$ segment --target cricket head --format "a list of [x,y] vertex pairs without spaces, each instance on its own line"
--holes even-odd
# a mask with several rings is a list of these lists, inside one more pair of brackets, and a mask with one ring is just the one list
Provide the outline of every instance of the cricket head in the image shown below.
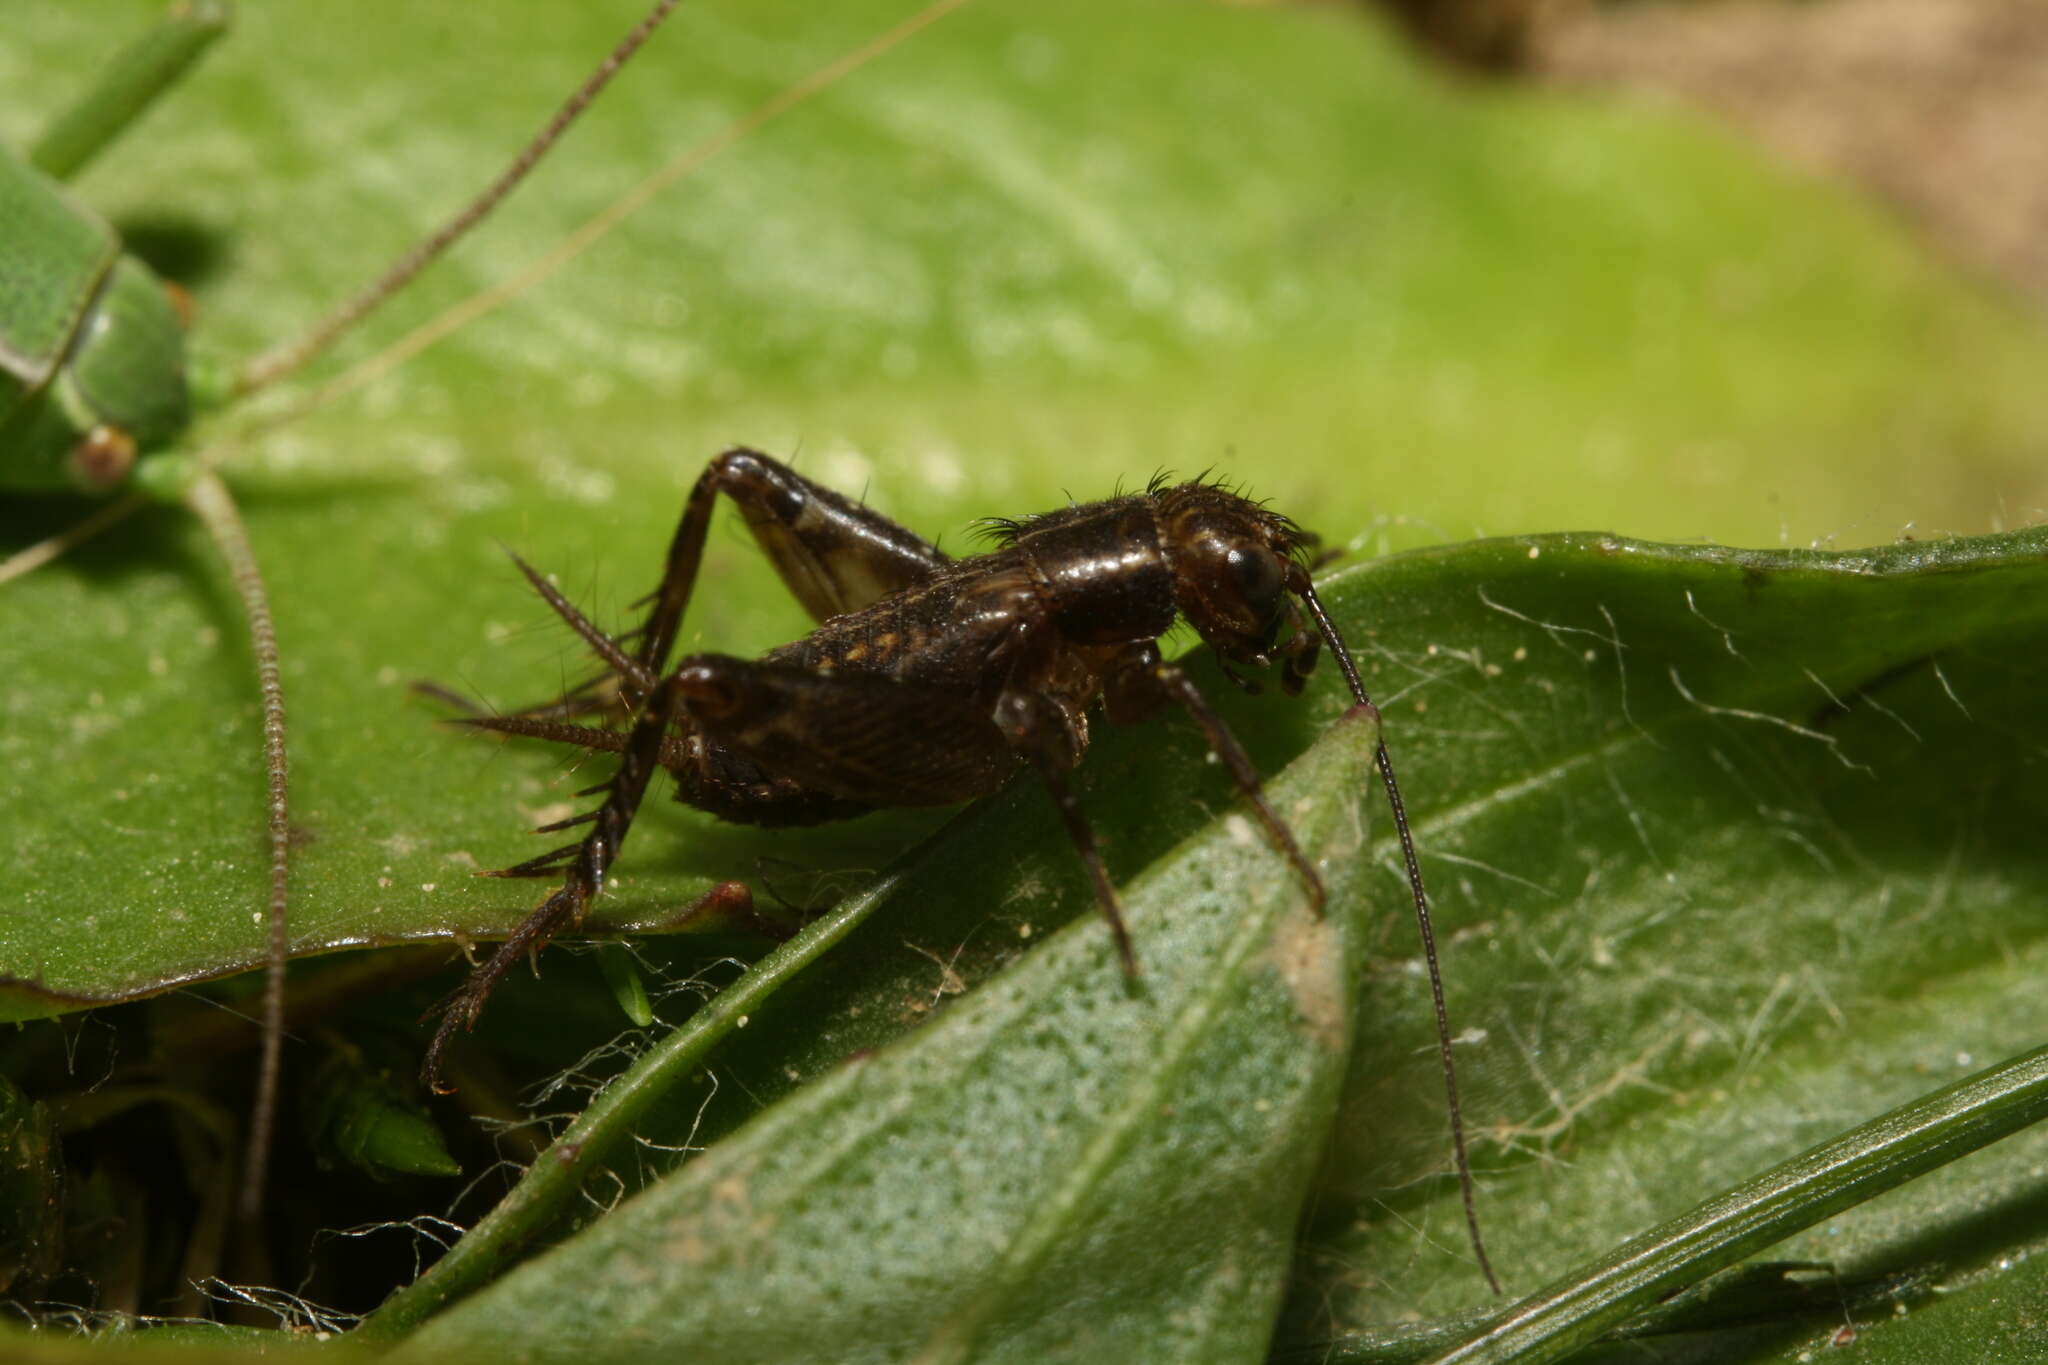
[[1317,539],[1290,519],[1220,485],[1195,480],[1153,493],[1163,549],[1173,573],[1178,609],[1224,663],[1227,675],[1251,692],[1258,688],[1228,668],[1231,663],[1269,668],[1277,658],[1283,663],[1282,687],[1290,695],[1298,693],[1314,665],[1319,647],[1318,628],[1304,619],[1301,603],[1312,595],[1308,566]]

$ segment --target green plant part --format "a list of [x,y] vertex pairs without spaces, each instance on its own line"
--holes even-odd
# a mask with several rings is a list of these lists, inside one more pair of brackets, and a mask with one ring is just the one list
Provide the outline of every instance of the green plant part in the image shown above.
[[334,1035],[325,1039],[329,1052],[306,1083],[304,1117],[311,1145],[323,1164],[348,1163],[382,1180],[405,1175],[453,1176],[461,1170],[409,1080],[410,1054],[402,1045],[381,1037],[358,1042]]
[[[2037,1032],[2039,706],[2048,538],[2036,533],[1838,554],[1666,546],[1598,534],[1501,539],[1391,557],[1338,574],[1320,587],[1347,638],[1377,638],[1367,669],[1428,680],[1386,712],[1419,754],[1411,815],[1430,855],[1485,879],[1448,892],[1474,920],[1452,950],[1458,1017],[1485,1021],[1465,1064],[1508,1113],[1574,1103],[1572,1160],[1550,1160],[1536,1124],[1482,1131],[1490,1225],[1517,1293],[1556,1280],[1496,1322],[1439,1323],[1376,1345],[1368,1326],[1402,1322],[1394,1296],[1447,1318],[1479,1296],[1456,1239],[1458,1195],[1445,1178],[1415,975],[1361,964],[1316,990],[1300,969],[1366,953],[1403,908],[1395,840],[1380,825],[1347,857],[1373,747],[1332,688],[1311,690],[1307,709],[1228,697],[1232,726],[1300,755],[1271,791],[1332,868],[1330,944],[1295,954],[1280,941],[1309,925],[1281,863],[1251,830],[1169,808],[1145,782],[1199,781],[1200,744],[1132,731],[1098,738],[1099,805],[1123,804],[1116,845],[1140,870],[1124,884],[1152,993],[1124,996],[1109,935],[1085,920],[1022,947],[1005,883],[1067,851],[1024,832],[1038,793],[999,796],[772,956],[623,1075],[440,1264],[365,1325],[379,1344],[425,1322],[409,1358],[494,1346],[535,1359],[636,1359],[666,1347],[761,1360],[809,1360],[820,1322],[836,1326],[846,1359],[1251,1359],[1278,1345],[1313,1359],[1506,1359],[1585,1343],[1666,1293],[2035,1120],[2048,1104],[2048,1069],[2037,1052],[1981,1073],[1966,1049],[2010,1047]],[[2034,1196],[2041,1133],[1917,1189],[1925,1207],[1896,1223],[1873,1206],[1772,1255],[1831,1264],[1850,1286],[1922,1278],[1929,1257],[2026,1243],[2036,1233],[1978,1228],[1972,1211]],[[721,1141],[529,1264],[497,1278],[633,1140],[701,1144],[708,1127]],[[905,1008],[934,963],[886,945],[946,942],[973,989],[935,1018]],[[1853,1301],[1829,1275],[1811,1303],[1775,1293],[1762,1310],[1779,1332],[1834,1332]],[[1773,1024],[1786,1036],[1763,1062],[1743,1030],[1780,1002],[1788,960],[1827,1006]],[[1752,1308],[1694,1300],[1683,1321],[1639,1321],[1626,1331],[1739,1330]],[[717,1070],[740,1083],[700,1103],[707,1036],[723,1031]],[[790,980],[829,938],[848,943],[831,970]],[[860,946],[841,920],[889,898]],[[1274,1336],[1269,1294],[1284,1262],[1293,1276]],[[1347,1062],[1305,1044],[1320,1019]],[[1901,1002],[1897,983],[1921,981],[1944,999]],[[1601,1089],[1617,1068],[1642,1097]]]
[[146,498],[180,501],[199,518],[228,566],[250,634],[263,706],[263,767],[267,784],[268,936],[263,1055],[244,1165],[243,1213],[250,1217],[260,1206],[281,1062],[288,921],[291,831],[282,668],[267,589],[235,501],[206,458],[184,445],[196,409],[224,408],[296,372],[413,279],[493,210],[526,176],[680,0],[660,0],[505,169],[449,220],[299,339],[249,360],[222,382],[195,384],[188,369],[181,306],[148,267],[125,253],[115,229],[60,188],[180,79],[228,25],[229,6],[209,1],[174,7],[162,23],[116,55],[90,92],[54,119],[26,158],[0,151],[0,488],[21,492],[134,492],[71,530],[0,564],[0,584],[30,571],[70,546],[114,524]]
[[138,454],[166,450],[184,433],[193,413],[181,315],[172,295],[147,266],[125,253],[117,233],[103,218],[59,188],[183,76],[228,25],[228,7],[221,2],[182,6],[116,56],[90,93],[55,118],[25,157],[0,145],[0,442],[0,488],[22,491],[73,489],[100,494],[122,486],[135,474]]

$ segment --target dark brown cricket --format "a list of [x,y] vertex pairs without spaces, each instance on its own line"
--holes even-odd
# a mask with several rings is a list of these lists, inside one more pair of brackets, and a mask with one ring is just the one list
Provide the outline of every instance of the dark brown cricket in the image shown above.
[[[1249,758],[1182,667],[1162,658],[1157,641],[1181,620],[1191,625],[1234,681],[1253,688],[1232,666],[1279,667],[1283,691],[1299,694],[1326,641],[1359,707],[1373,710],[1351,655],[1316,597],[1308,568],[1315,539],[1287,518],[1212,481],[1153,482],[1144,492],[983,525],[997,544],[991,552],[956,560],[897,524],[753,450],[735,449],[713,459],[690,492],[646,621],[625,637],[608,637],[522,560],[519,566],[539,593],[607,664],[606,676],[555,701],[517,713],[469,717],[476,727],[619,754],[599,809],[544,828],[591,827],[582,839],[491,875],[563,877],[563,882],[472,975],[447,1006],[422,1066],[425,1082],[438,1090],[441,1054],[457,1029],[472,1026],[495,986],[518,961],[579,921],[603,885],[657,767],[670,770],[679,800],[730,821],[767,826],[811,825],[887,807],[953,804],[993,793],[1027,767],[1044,782],[1091,877],[1127,974],[1138,975],[1136,955],[1086,817],[1065,778],[1086,753],[1091,708],[1118,725],[1141,721],[1177,701],[1199,725],[1269,835],[1322,905],[1323,883],[1263,794]],[[698,572],[718,494],[731,497],[781,579],[820,624],[808,635],[754,660],[702,652],[667,666]],[[1492,1280],[1478,1236],[1426,893],[1385,743],[1375,755],[1395,819],[1428,958],[1458,1166],[1479,1263]],[[625,730],[576,722],[623,708],[634,719]]]

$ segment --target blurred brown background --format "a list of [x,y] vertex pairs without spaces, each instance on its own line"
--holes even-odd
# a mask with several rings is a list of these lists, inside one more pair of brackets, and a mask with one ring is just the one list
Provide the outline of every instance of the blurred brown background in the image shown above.
[[1708,111],[1795,163],[1858,183],[1901,214],[1932,247],[2048,311],[2048,4],[2040,0],[1368,0],[1396,13],[1418,42],[1455,66],[1501,78],[1619,91]]

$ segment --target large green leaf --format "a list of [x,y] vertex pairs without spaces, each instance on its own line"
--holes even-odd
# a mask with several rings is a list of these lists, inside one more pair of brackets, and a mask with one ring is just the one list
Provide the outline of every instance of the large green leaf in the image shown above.
[[[734,149],[542,289],[354,398],[236,451],[228,466],[276,594],[293,722],[299,949],[504,929],[527,901],[467,873],[536,851],[520,831],[583,782],[554,757],[440,733],[403,685],[427,676],[509,703],[538,698],[584,665],[496,550],[514,544],[610,622],[645,588],[689,478],[723,444],[758,443],[952,541],[969,515],[1039,509],[1168,467],[1217,466],[1359,552],[1488,530],[1607,524],[1670,538],[1889,540],[1903,524],[1974,530],[2039,503],[2045,345],[2035,328],[1940,274],[1853,200],[1773,172],[1717,137],[1630,111],[1436,84],[1344,12],[979,2],[827,97]],[[1549,541],[1437,551],[1358,572],[1332,594],[1382,696],[1448,926],[1461,1046],[1500,1258],[1519,1287],[1849,1123],[2035,1038],[2028,986],[2040,869],[2038,544],[1887,551],[1871,568]],[[16,1017],[227,971],[258,957],[262,795],[251,667],[226,580],[188,520],[166,509],[0,593],[0,785],[12,874],[0,907],[0,962]],[[79,188],[197,287],[206,340],[238,352],[289,333],[479,182],[629,19],[632,5],[434,10],[386,4],[264,8]],[[1297,1342],[1477,1298],[1440,1179],[1444,1144],[1405,936],[1367,979],[1364,1028],[1284,1332]],[[948,978],[915,944],[975,981],[1087,898],[1053,822],[1028,790],[1005,800],[979,886],[903,908],[746,1031],[702,1132],[727,1132],[784,1090],[926,1017]],[[688,12],[497,224],[401,305],[413,317],[507,274],[655,163],[908,10],[907,5],[715,4]],[[732,875],[808,902],[916,841],[937,816],[765,837],[658,809],[635,832],[609,922],[661,922]],[[1105,742],[1087,796],[1129,877],[1232,798],[1182,725]],[[1992,1203],[2034,1156],[2022,1149],[1971,1184],[1896,1198],[1900,1213],[1814,1239],[1813,1257],[1974,1261],[2001,1243],[1959,1211]],[[19,138],[119,20],[99,6],[37,6],[0,46],[0,119]],[[693,636],[743,652],[803,628],[739,535],[718,534]],[[1340,705],[1325,679],[1314,705],[1234,704],[1266,771],[1298,753]],[[79,504],[8,499],[0,523],[9,549],[70,522]],[[1376,933],[1403,935],[1391,869]],[[559,968],[501,1011],[562,991]],[[673,1140],[697,1114],[696,1093],[676,1097]]]
[[[428,1355],[464,1346],[526,1358],[638,1359],[683,1346],[717,1359],[811,1361],[828,1339],[836,1360],[1256,1359],[1263,1352],[1291,1256],[1293,1227],[1348,1050],[1360,934],[1348,883],[1361,864],[1373,727],[1343,724],[1272,788],[1311,860],[1328,866],[1342,914],[1315,914],[1302,883],[1242,818],[1219,822],[1130,887],[1127,905],[1146,965],[1140,985],[1127,986],[1109,937],[1094,923],[1056,938],[901,1047],[843,1066],[567,1246],[441,1317],[412,1347]],[[941,881],[915,877],[902,894],[931,893]]]
[[[1446,951],[1456,1020],[1476,1033],[1460,1051],[1470,1110],[1478,1110],[1496,1257],[1521,1290],[1846,1126],[2039,1042],[2038,964],[2048,868],[2038,836],[2044,797],[2042,535],[1997,542],[2000,568],[1972,545],[1915,546],[1802,564],[1770,555],[1656,550],[1607,539],[1446,552],[1375,566],[1388,602],[1380,631],[1426,679],[1420,717],[1390,706],[1425,846],[1435,851],[1440,913],[1463,926]],[[1391,1036],[1359,1050],[1335,1153],[1308,1237],[1290,1333],[1313,1340],[1413,1312],[1447,1312],[1475,1298],[1457,1243],[1458,1207],[1439,1181],[1391,1198],[1443,1162],[1429,1059],[1411,1049],[1427,1024],[1407,974],[1390,973],[1364,1008]],[[1928,1181],[1780,1250],[1791,1258],[1832,1263],[1843,1276],[1947,1266],[1961,1284],[2032,1243],[2038,1139]],[[1840,1323],[1778,1326],[1796,1350]]]
[[[1455,1019],[1485,1031],[1459,1049],[1488,1177],[1483,1207],[1510,1284],[1527,1289],[1632,1232],[1833,1132],[2038,1039],[2032,966],[2042,919],[2040,647],[2048,631],[2048,537],[2033,535],[1841,556],[1678,549],[1607,537],[1529,538],[1400,556],[1339,577],[1328,596],[1383,684],[1444,921],[1465,927],[1449,948]],[[659,1139],[701,1143],[767,1105],[728,1145],[435,1332],[446,1343],[529,1300],[571,1319],[627,1281],[654,1319],[623,1339],[655,1348],[744,1339],[763,1351],[785,1325],[851,1312],[899,1349],[950,1311],[932,1301],[880,1325],[893,1293],[872,1281],[874,1254],[830,1229],[895,1227],[908,1206],[873,1169],[922,1149],[1006,1151],[1012,1126],[963,1111],[1063,1110],[1076,1084],[1035,1064],[990,1065],[956,1086],[935,1057],[981,1053],[992,1003],[950,1012],[888,1069],[844,1061],[910,1028],[945,973],[916,947],[929,944],[964,982],[1011,1002],[1073,974],[1048,1027],[1018,1025],[1007,1047],[1080,1046],[1096,1029],[1061,1027],[1062,1010],[1124,1009],[1061,955],[993,976],[1044,908],[1003,888],[1059,879],[1014,800],[941,844],[940,860],[823,971],[783,988],[719,1054],[715,1094],[683,1084]],[[1297,1140],[1333,1138],[1283,1340],[1314,1341],[1484,1297],[1462,1249],[1455,1194],[1440,1181],[1443,1118],[1415,979],[1376,973],[1341,1107],[1296,1109]],[[1855,1275],[1984,1262],[2029,1244],[2026,1224],[1991,1232],[1975,1211],[2024,1194],[2041,1150],[2035,1139],[1839,1223],[1795,1254]],[[1044,1200],[1060,1181],[1021,1161],[983,1204],[949,1201],[929,1237],[885,1237],[905,1266],[883,1278],[963,1295],[984,1282],[947,1238],[1003,1218],[1016,1180]],[[1118,801],[1150,773],[1199,784],[1190,753],[1130,734],[1105,741],[1094,797],[1133,856],[1194,814]],[[1059,1265],[993,1292],[1057,1315],[1062,1294],[1113,1300],[1141,1334],[1173,1315],[1137,1258],[1081,1294]],[[1342,696],[1324,688],[1311,708],[1237,701],[1232,719],[1268,754],[1333,721]],[[1381,834],[1382,873],[1337,896],[1337,912],[1404,946],[1403,888]],[[1218,987],[1239,977],[1228,953],[1193,954],[1156,924],[1139,941]],[[838,1235],[838,1268],[736,1280]],[[1180,1246],[1170,1191],[1201,1186],[1186,1175],[1153,1180],[1152,1239]],[[635,1249],[679,1238],[701,1279],[635,1268]],[[689,1213],[737,1182],[774,1239],[751,1220]],[[1204,1097],[1250,1119],[1259,1098],[1219,1069]],[[1824,1306],[1820,1325],[1796,1316],[1773,1329],[1800,1344],[1841,1324]],[[1294,1195],[1281,1183],[1249,1199],[1269,1216],[1286,1216]],[[1068,1243],[1089,1247],[1094,1209],[1066,1209]],[[536,1319],[517,1318],[534,1354],[552,1350]],[[1118,1065],[1142,1066],[1153,1053],[1136,1037]],[[607,1133],[572,1134],[577,1161]],[[1102,972],[1107,937],[1082,927]],[[1308,789],[1353,801],[1325,777]]]
[[[505,756],[438,732],[403,687],[426,676],[518,703],[582,668],[497,552],[515,544],[608,619],[649,583],[668,521],[700,460],[735,439],[787,453],[926,530],[956,538],[964,516],[1035,509],[1167,466],[1224,468],[1341,538],[1387,510],[1441,530],[1603,523],[1680,536],[1885,535],[1905,521],[1967,527],[2036,495],[2012,470],[2042,425],[2041,340],[1933,275],[1852,203],[1778,178],[1700,134],[1542,98],[1482,99],[1425,80],[1350,17],[1160,4],[1117,8],[982,3],[712,164],[542,290],[352,400],[236,453],[229,466],[272,581],[287,667],[300,848],[294,914],[300,950],[502,927],[522,899],[467,875],[532,851],[519,831],[564,795],[549,756]],[[0,966],[61,999],[14,993],[13,1012],[123,995],[253,961],[262,875],[256,716],[242,629],[213,557],[182,513],[162,511],[8,590],[4,738],[12,881]],[[626,21],[631,5],[441,16],[391,9],[250,8],[243,29],[79,187],[198,288],[204,341],[231,353],[289,334],[477,184]],[[699,5],[687,12],[496,224],[404,302],[412,317],[507,274],[662,159],[908,11],[879,0],[855,7]],[[651,822],[607,916],[646,924],[789,846],[685,821]],[[113,16],[50,6],[10,30],[0,99],[19,134],[106,42]],[[722,648],[766,645],[802,625],[736,538],[720,538],[693,630]],[[892,825],[806,841],[806,861],[872,863],[904,833]],[[37,500],[7,512],[15,544],[75,519],[80,507]]]

